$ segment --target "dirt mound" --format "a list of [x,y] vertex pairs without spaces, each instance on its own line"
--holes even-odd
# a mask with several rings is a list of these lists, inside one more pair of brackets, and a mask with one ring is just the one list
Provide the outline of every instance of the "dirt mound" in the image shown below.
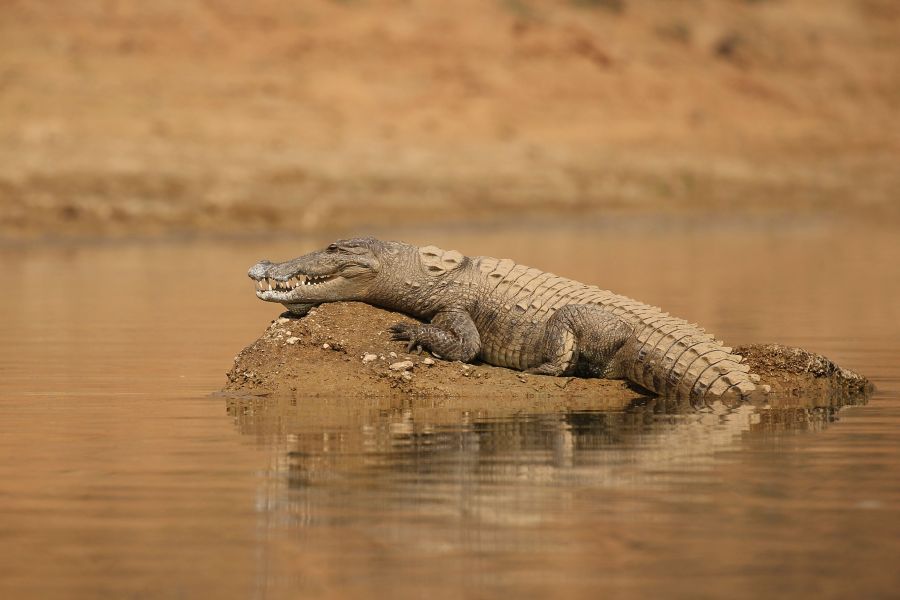
[[[594,409],[623,407],[648,396],[647,392],[623,381],[539,376],[482,364],[464,364],[433,359],[426,352],[421,355],[406,353],[404,344],[390,339],[387,327],[398,322],[412,322],[410,317],[359,303],[334,303],[320,306],[301,318],[286,313],[272,322],[260,338],[247,347],[236,358],[223,391],[257,395],[280,394],[301,394],[305,396],[380,397],[397,394],[410,397],[482,399],[486,397],[562,398],[575,402],[589,402]],[[870,388],[867,379],[839,367],[826,358],[801,349],[775,345],[755,345],[737,348],[751,367],[778,396],[826,399],[866,393]]]
[[410,317],[359,303],[334,303],[320,306],[302,318],[286,314],[273,321],[260,338],[240,352],[227,376],[226,391],[248,392],[253,394],[290,393],[318,396],[378,397],[397,394],[443,398],[508,396],[513,388],[516,394],[535,397],[556,396],[608,399],[610,403],[626,402],[645,396],[643,392],[621,381],[537,376],[482,364],[466,364],[435,359],[424,353],[420,355],[405,353],[405,343],[392,341],[387,327],[398,322],[413,322]]
[[740,346],[735,349],[764,381],[770,385],[775,393],[781,396],[797,396],[806,394],[831,395],[852,395],[867,394],[872,390],[872,386],[866,378],[856,373],[840,367],[824,356],[810,352],[800,348],[785,346],[778,344]]

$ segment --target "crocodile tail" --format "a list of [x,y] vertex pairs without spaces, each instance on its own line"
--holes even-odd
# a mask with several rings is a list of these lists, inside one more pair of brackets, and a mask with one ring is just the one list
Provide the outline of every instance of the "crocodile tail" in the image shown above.
[[629,311],[635,324],[635,333],[631,341],[630,360],[626,360],[625,376],[632,381],[663,396],[687,400],[693,403],[703,403],[718,399],[726,403],[736,403],[756,399],[767,392],[765,388],[757,385],[758,377],[750,373],[750,368],[742,358],[695,324],[690,324],[651,307],[641,310]]
[[623,351],[621,364],[627,379],[663,396],[690,401],[698,405],[717,399],[730,403],[759,400],[768,393],[768,387],[756,385],[759,379],[738,354],[698,326],[664,312],[660,309],[605,290],[592,290],[590,300],[633,324],[634,332]]

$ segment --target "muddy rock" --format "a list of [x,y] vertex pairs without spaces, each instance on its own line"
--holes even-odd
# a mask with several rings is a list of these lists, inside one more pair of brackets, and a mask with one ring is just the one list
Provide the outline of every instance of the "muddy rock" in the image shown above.
[[400,362],[392,363],[389,367],[389,369],[395,371],[406,371],[413,368],[414,364],[411,360],[398,361]]
[[[404,343],[392,341],[386,332],[393,323],[413,321],[408,316],[359,303],[324,304],[303,318],[285,314],[274,320],[258,339],[241,351],[228,374],[224,392],[259,395],[302,392],[305,396],[375,397],[395,395],[436,398],[479,398],[504,397],[566,399],[605,408],[625,406],[651,394],[627,382],[614,380],[538,376],[483,364],[467,365],[404,352]],[[760,377],[760,384],[771,386],[774,396],[798,400],[816,397],[816,401],[866,395],[872,387],[864,377],[840,367],[825,357],[802,349],[773,344],[741,346],[735,349]],[[286,345],[285,338],[298,341]],[[363,360],[349,360],[348,354]],[[415,369],[417,363],[426,366]]]
[[774,394],[781,396],[802,396],[806,395],[845,396],[864,395],[870,393],[873,388],[870,382],[864,377],[854,372],[840,367],[826,357],[800,348],[774,344],[737,346],[734,351],[742,356],[764,383],[770,385]]

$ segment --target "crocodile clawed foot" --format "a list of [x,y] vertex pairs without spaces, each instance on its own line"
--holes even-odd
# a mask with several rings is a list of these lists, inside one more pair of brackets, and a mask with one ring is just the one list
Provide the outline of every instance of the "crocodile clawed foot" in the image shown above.
[[404,323],[399,323],[391,326],[389,329],[392,341],[414,341],[414,328],[412,325]]
[[389,328],[392,341],[407,341],[406,352],[409,353],[421,354],[423,350],[422,344],[416,339],[416,326],[404,323],[398,323]]

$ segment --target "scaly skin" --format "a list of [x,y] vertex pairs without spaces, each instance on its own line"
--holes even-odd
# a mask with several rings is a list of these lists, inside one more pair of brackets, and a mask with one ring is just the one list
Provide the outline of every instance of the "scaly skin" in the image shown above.
[[548,375],[574,375],[626,379],[657,394],[696,401],[711,398],[738,400],[767,393],[741,359],[704,330],[643,303],[601,289],[508,261],[489,257],[466,257],[455,251],[364,238],[338,241],[326,248],[283,263],[259,262],[247,272],[257,283],[257,296],[265,301],[281,303],[297,314],[303,314],[316,304],[339,301],[358,301],[406,313],[428,323],[418,325],[398,324],[391,329],[394,339],[408,341],[408,349],[423,348],[444,359],[468,362],[477,358],[489,364]]

